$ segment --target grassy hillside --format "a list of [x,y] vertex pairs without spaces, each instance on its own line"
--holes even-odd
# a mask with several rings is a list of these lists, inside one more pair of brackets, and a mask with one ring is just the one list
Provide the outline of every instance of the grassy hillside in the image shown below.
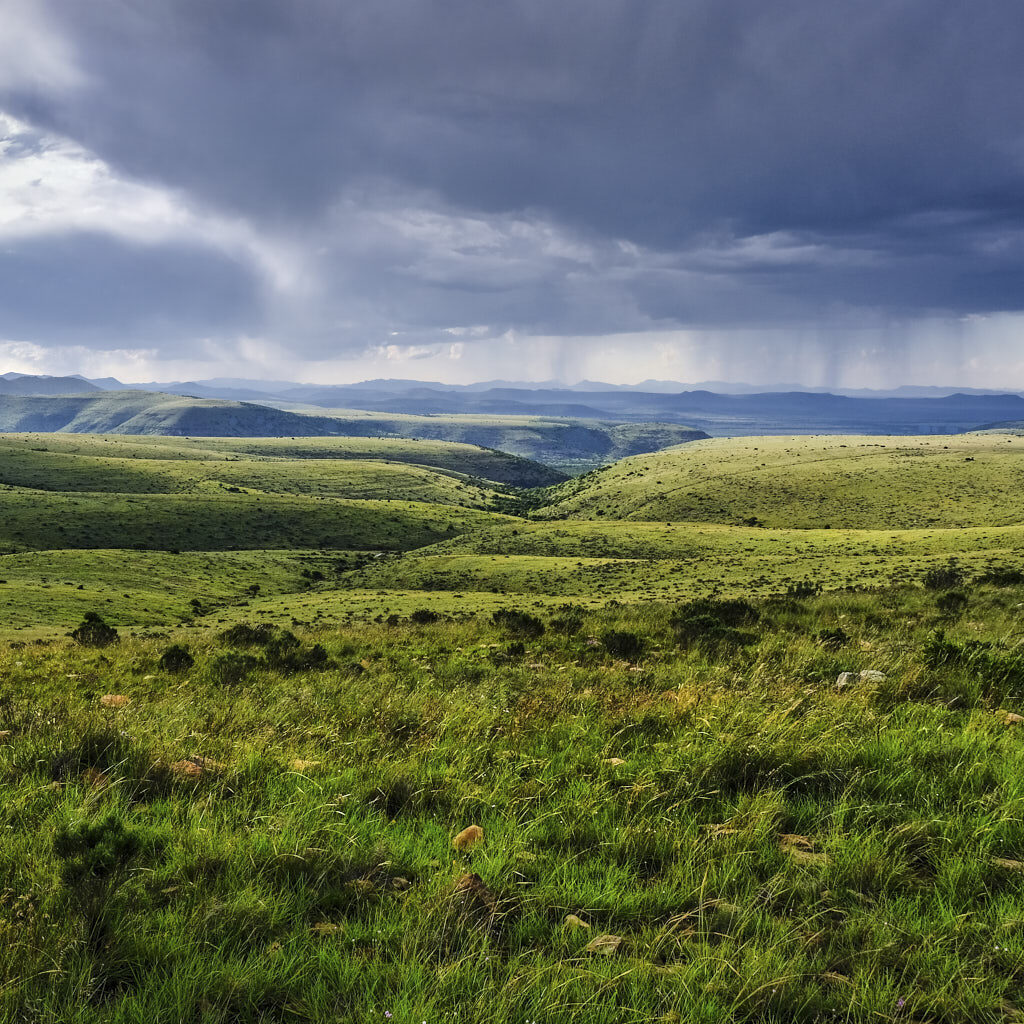
[[[329,410],[329,415],[341,421],[344,432],[352,434],[375,433],[467,443],[497,449],[571,473],[584,471],[639,452],[646,452],[707,437],[704,432],[685,425],[670,423],[632,423],[546,416],[442,414],[425,416],[367,412],[348,409]],[[282,406],[311,412],[315,406]]]
[[1024,438],[974,434],[951,437],[770,437],[706,440],[661,452],[628,459],[555,488],[543,515],[568,518],[751,523],[773,528],[813,528],[904,529],[1004,525],[1021,521],[1020,493],[1024,493]]
[[51,431],[86,433],[243,436],[315,435],[344,433],[333,420],[323,417],[305,417],[264,406],[223,400],[191,398],[152,392],[124,391],[69,395],[24,397],[0,394],[0,432]]
[[490,521],[494,513],[447,505],[385,500],[364,500],[229,493],[129,494],[54,492],[13,489],[0,491],[0,552],[68,548],[131,548],[157,550],[223,550],[297,548],[405,550],[422,546]]
[[[0,649],[0,825],[0,1020],[79,1024],[379,1021],[570,1022],[673,1021],[689,1024],[899,1024],[1008,1024],[1024,1003],[1024,751],[1019,734],[1024,688],[1016,629],[1022,587],[972,589],[969,615],[952,623],[931,594],[909,590],[741,605],[715,644],[693,641],[673,605],[585,613],[524,640],[487,621],[349,628],[244,646],[190,632],[90,649],[65,643]],[[189,646],[187,670],[161,667],[172,641]],[[295,669],[296,659],[329,661]]]

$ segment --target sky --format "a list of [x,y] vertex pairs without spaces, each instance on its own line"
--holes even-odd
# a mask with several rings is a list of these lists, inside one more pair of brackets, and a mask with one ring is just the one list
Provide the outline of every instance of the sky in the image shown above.
[[353,0],[0,0],[0,370],[168,381],[228,376],[339,383],[378,377],[442,380],[720,380],[853,387],[928,384],[1024,388],[1024,19],[1014,0]]

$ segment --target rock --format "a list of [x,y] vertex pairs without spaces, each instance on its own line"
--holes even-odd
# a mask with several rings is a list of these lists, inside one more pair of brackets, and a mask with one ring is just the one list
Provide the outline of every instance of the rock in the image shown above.
[[834,685],[836,690],[842,690],[848,688],[858,681],[858,674],[851,672],[843,672],[838,676]]
[[99,704],[104,707],[117,709],[125,706],[131,702],[131,698],[127,696],[118,694],[107,694],[99,697]]
[[1007,871],[1018,873],[1024,873],[1024,862],[1014,859],[999,857],[993,857],[989,860],[991,865]]
[[309,760],[295,759],[290,762],[291,768],[297,772],[305,772],[317,768],[323,763],[318,760]]
[[860,681],[871,683],[880,683],[885,681],[887,677],[884,672],[877,670],[862,670],[859,674]]
[[604,758],[602,763],[615,767],[625,764],[626,762],[624,759],[617,757]]
[[1005,712],[1003,716],[1004,725],[1015,726],[1024,723],[1024,716],[1011,712]]
[[484,837],[484,830],[478,825],[473,824],[468,826],[461,831],[453,838],[452,845],[458,851],[462,852],[468,850],[475,845],[482,841]]
[[624,941],[622,937],[612,934],[604,934],[596,937],[587,944],[584,951],[597,953],[602,955],[611,956],[618,952]]
[[106,788],[109,784],[109,779],[104,773],[92,767],[88,767],[82,773],[82,778],[85,783],[91,787],[97,789],[101,789]]
[[570,930],[588,930],[591,928],[590,924],[581,919],[579,916],[571,913],[566,915],[563,921],[563,926]]
[[341,930],[341,926],[337,923],[323,921],[325,922],[318,922],[312,925],[310,930],[314,933],[320,935],[329,935],[334,934]]
[[794,834],[782,834],[779,839],[780,849],[798,863],[810,865],[822,865],[827,864],[829,859],[827,854],[816,851],[814,841],[805,836]]
[[224,765],[212,759],[202,756],[194,755],[173,763],[169,767],[170,773],[180,779],[197,779],[207,774],[214,774],[224,769]]

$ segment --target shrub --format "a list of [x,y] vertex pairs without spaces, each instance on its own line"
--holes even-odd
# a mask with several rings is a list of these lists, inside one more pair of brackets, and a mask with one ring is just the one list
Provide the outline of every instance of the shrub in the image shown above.
[[605,648],[611,655],[632,661],[637,659],[642,655],[645,645],[644,640],[632,632],[612,630],[602,634],[601,639]]
[[53,843],[53,851],[61,864],[59,877],[83,920],[87,941],[94,946],[101,944],[108,932],[108,915],[112,897],[128,878],[129,869],[147,845],[148,837],[146,833],[126,827],[117,816],[110,814],[93,822],[81,821],[68,824],[57,831]]
[[428,609],[417,609],[410,614],[409,618],[412,623],[418,625],[426,625],[436,623],[440,617],[436,612]]
[[681,645],[696,644],[708,647],[716,647],[723,644],[739,645],[753,642],[755,638],[752,634],[742,632],[734,627],[756,623],[760,616],[759,612],[745,600],[739,599],[723,600],[711,598],[703,598],[688,602],[678,608],[670,618],[669,623]]
[[823,629],[818,632],[816,638],[819,645],[828,649],[837,649],[846,645],[849,641],[850,637],[842,627],[837,627],[833,629]]
[[549,624],[552,629],[567,636],[574,635],[583,628],[585,610],[580,606],[572,604],[563,604],[556,609],[557,617],[551,619]]
[[967,595],[957,590],[950,590],[941,594],[936,601],[936,606],[939,612],[948,617],[955,617],[963,613],[969,603]]
[[207,671],[211,680],[218,685],[235,685],[245,680],[249,674],[259,666],[259,661],[255,657],[232,651],[228,651],[216,655],[208,664]]
[[273,640],[275,633],[274,627],[267,624],[252,625],[244,623],[238,623],[219,634],[219,639],[224,642],[233,646],[264,646]]
[[924,587],[930,590],[951,590],[963,585],[965,581],[964,571],[952,560],[944,566],[933,567],[926,572],[922,580]]
[[167,648],[160,657],[158,665],[161,670],[176,673],[189,670],[194,664],[194,659],[186,646],[176,644]]
[[1012,568],[993,567],[987,570],[978,578],[977,582],[1000,587],[1014,586],[1024,584],[1024,571]]
[[492,621],[497,627],[513,635],[528,639],[541,637],[545,630],[543,622],[538,618],[528,613],[516,610],[500,609],[492,614]]
[[86,613],[82,622],[76,629],[69,634],[77,643],[83,646],[102,647],[108,646],[118,641],[119,637],[117,631],[106,623],[98,613],[91,611]]
[[786,596],[797,599],[801,599],[813,597],[819,595],[822,590],[822,584],[808,580],[798,581],[787,586]]

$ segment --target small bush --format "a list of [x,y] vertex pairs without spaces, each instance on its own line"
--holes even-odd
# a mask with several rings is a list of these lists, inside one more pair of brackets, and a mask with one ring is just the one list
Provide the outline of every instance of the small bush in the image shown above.
[[678,608],[670,618],[669,623],[680,643],[684,645],[694,644],[710,648],[726,645],[739,645],[751,643],[756,639],[752,634],[742,632],[734,627],[756,623],[761,614],[747,601],[740,599],[722,600],[710,598],[704,598],[688,602]]
[[207,672],[212,682],[219,685],[235,685],[244,681],[252,671],[259,667],[258,659],[250,655],[241,654],[233,651],[227,651],[217,655],[208,663]]
[[572,604],[565,604],[556,608],[557,616],[549,621],[550,629],[568,636],[578,634],[583,627],[585,610],[580,606]]
[[642,655],[645,645],[644,640],[634,633],[625,631],[607,631],[601,635],[601,640],[608,653],[616,657],[632,661],[637,659]]
[[439,620],[440,616],[435,612],[429,609],[417,609],[410,614],[409,619],[413,624],[420,625],[427,625],[435,623]]
[[822,647],[835,650],[844,646],[850,641],[850,637],[842,627],[837,627],[833,629],[823,629],[818,632],[816,636],[817,643]]
[[926,572],[922,580],[925,589],[936,591],[943,590],[952,590],[963,585],[965,581],[965,576],[963,571],[953,560],[943,566],[937,566],[930,569]]
[[952,590],[942,593],[936,600],[936,609],[945,616],[952,618],[961,615],[966,608],[969,602],[967,595],[957,590]]
[[274,639],[275,633],[274,627],[267,624],[259,624],[254,626],[246,623],[238,623],[219,634],[219,639],[226,644],[243,647],[254,646],[264,646],[268,644]]
[[106,623],[98,613],[91,611],[86,613],[82,622],[76,629],[69,634],[77,643],[83,646],[100,647],[108,646],[118,641],[119,637],[117,631]]
[[994,567],[987,570],[977,578],[977,582],[999,587],[1014,586],[1024,584],[1024,571],[1012,568],[1004,568]]
[[543,622],[538,618],[528,613],[516,610],[506,609],[500,609],[492,614],[492,620],[496,626],[510,634],[527,639],[540,637],[546,631]]
[[798,581],[787,586],[786,596],[791,598],[802,599],[813,597],[819,595],[822,591],[822,585],[818,582],[807,580],[802,581]]
[[111,814],[93,822],[79,821],[64,826],[56,832],[53,843],[54,853],[61,863],[60,879],[84,922],[87,941],[94,946],[99,945],[108,933],[108,914],[112,897],[127,879],[131,865],[149,844],[149,836],[141,831],[127,828],[117,816]]
[[160,657],[158,665],[161,670],[174,673],[186,671],[194,665],[194,659],[186,646],[176,644],[167,648]]

